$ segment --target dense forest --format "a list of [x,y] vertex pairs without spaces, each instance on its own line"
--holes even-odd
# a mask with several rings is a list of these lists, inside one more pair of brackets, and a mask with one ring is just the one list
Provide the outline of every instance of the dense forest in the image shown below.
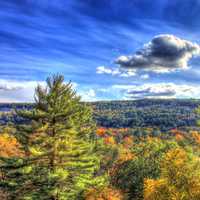
[[200,114],[199,101],[195,100],[153,100],[123,101],[83,103],[72,87],[71,83],[65,83],[63,76],[55,75],[46,79],[47,87],[38,86],[35,91],[35,104],[4,104],[0,106],[2,111],[0,137],[0,199],[5,200],[200,200],[200,132],[198,126],[198,119]]
[[[156,127],[164,131],[172,128],[197,126],[196,125],[198,118],[198,114],[194,111],[200,104],[200,100],[188,99],[149,99],[142,99],[144,100],[126,101],[106,101],[87,103],[93,110],[93,117],[99,127],[100,126],[110,128],[124,128],[147,127]],[[33,106],[33,104],[22,104],[0,104],[0,124],[6,124],[10,122],[16,123],[20,123],[21,119],[17,116],[13,115],[12,111],[16,109],[20,110],[23,109],[31,109]]]
[[169,100],[149,99],[143,99],[145,100],[129,101],[121,101],[99,102],[95,102],[91,104],[94,110],[94,117],[98,124],[98,125],[106,127],[113,127],[115,128],[124,127],[128,128],[133,127],[158,127],[163,130],[177,127],[190,126],[195,126],[198,116],[195,112],[195,110],[200,104],[200,100],[183,100],[173,99]]

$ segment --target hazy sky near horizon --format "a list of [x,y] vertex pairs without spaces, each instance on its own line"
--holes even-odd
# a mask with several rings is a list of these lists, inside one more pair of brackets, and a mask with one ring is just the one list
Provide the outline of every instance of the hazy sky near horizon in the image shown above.
[[0,0],[0,102],[24,102],[33,100],[34,87],[39,83],[43,84],[47,76],[56,73],[64,74],[66,81],[70,80],[74,83],[74,87],[84,100],[90,101],[99,100],[124,99],[155,98],[200,98],[200,0],[108,0],[55,0],[51,1],[45,0]]

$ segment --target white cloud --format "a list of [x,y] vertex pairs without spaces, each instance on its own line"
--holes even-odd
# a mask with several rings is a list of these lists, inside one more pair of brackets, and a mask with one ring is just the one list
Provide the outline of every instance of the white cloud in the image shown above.
[[196,56],[200,56],[200,47],[198,44],[185,40],[179,38],[173,35],[158,35],[151,40],[148,44],[145,44],[143,48],[138,51],[134,54],[129,56],[124,55],[117,58],[115,62],[120,65],[121,68],[130,69],[134,69],[148,71],[153,71],[157,73],[166,73],[171,72],[177,70],[185,70],[189,68],[188,63],[192,57]]
[[113,75],[120,74],[119,69],[112,69],[104,66],[100,66],[96,68],[96,73],[99,74],[109,74]]
[[117,68],[115,69],[103,66],[100,66],[96,68],[96,73],[99,74],[109,74],[114,76],[127,77],[135,76],[136,74],[136,70],[132,69],[130,69],[126,70]]
[[16,102],[32,102],[33,100],[33,99],[35,88],[38,84],[44,85],[46,83],[41,81],[40,82],[34,81],[20,81],[8,80],[0,79],[0,102],[9,102],[13,103]]
[[146,83],[148,84],[136,85],[114,85],[113,88],[120,90],[122,95],[127,99],[132,99],[151,98],[200,98],[200,85],[188,85],[184,84],[166,83]]
[[149,79],[149,75],[148,74],[144,74],[139,77],[144,80]]
[[[47,85],[46,84],[45,81],[24,81],[10,80],[0,79],[0,102],[2,103],[6,102],[7,103],[28,102],[32,102],[34,101],[34,97],[35,89],[37,86],[39,84],[43,86]],[[72,82],[73,87],[76,88],[78,87],[78,84]]]
[[136,71],[132,70],[129,70],[121,72],[122,73],[118,76],[123,77],[127,77],[136,76]]
[[90,90],[86,90],[80,91],[78,94],[82,97],[80,98],[84,101],[95,101],[96,99],[96,93],[94,89],[88,89]]

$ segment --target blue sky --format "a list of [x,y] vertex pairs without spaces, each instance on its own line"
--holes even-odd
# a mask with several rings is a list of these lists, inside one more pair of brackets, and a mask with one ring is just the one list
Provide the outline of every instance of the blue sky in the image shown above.
[[78,93],[82,96],[83,100],[91,101],[98,100],[125,99],[152,98],[200,98],[200,71],[199,67],[200,61],[200,20],[200,0],[194,0],[109,0],[55,0],[51,1],[45,0],[0,0],[0,102],[17,102],[32,101],[34,89],[38,82],[42,84],[47,76],[57,72],[65,75],[66,81],[71,80]]

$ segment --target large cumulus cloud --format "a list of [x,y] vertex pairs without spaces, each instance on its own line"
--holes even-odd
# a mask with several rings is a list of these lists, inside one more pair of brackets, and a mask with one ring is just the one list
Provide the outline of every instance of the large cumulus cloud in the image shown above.
[[162,73],[163,72],[168,72],[176,70],[183,70],[188,68],[188,63],[192,57],[196,56],[200,56],[200,47],[198,44],[185,40],[179,38],[173,35],[169,35],[159,35],[153,38],[152,41],[144,45],[144,47],[131,56],[121,56],[116,59],[116,63],[120,65],[122,68],[133,69],[140,69],[148,71],[153,71]]

